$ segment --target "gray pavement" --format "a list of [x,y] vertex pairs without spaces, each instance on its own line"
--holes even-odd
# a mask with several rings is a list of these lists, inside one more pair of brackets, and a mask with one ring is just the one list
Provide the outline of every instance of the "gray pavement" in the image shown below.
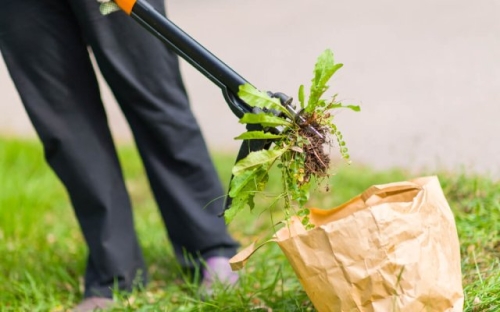
[[[330,94],[339,93],[339,99],[362,106],[362,113],[342,111],[336,117],[355,162],[369,164],[377,168],[403,167],[413,169],[460,169],[500,176],[500,121],[500,22],[500,2],[496,0],[469,1],[461,0],[423,0],[417,1],[385,0],[374,1],[364,0],[339,1],[325,0],[210,0],[170,0],[168,4],[170,18],[253,84],[264,90],[282,91],[295,97],[299,85],[309,83],[315,58],[326,48],[331,48],[344,66],[333,79]],[[234,151],[239,144],[231,139],[244,130],[230,111],[217,88],[184,62],[182,68],[195,112],[211,149]],[[33,136],[33,131],[21,106],[20,101],[2,63],[0,67],[0,132],[16,135]],[[115,137],[119,140],[130,140],[130,133],[108,89],[104,88],[103,93]]]

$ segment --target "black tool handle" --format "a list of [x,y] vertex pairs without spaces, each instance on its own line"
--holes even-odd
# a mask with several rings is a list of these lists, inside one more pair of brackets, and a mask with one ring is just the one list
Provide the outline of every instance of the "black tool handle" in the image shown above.
[[[146,29],[158,38],[177,54],[184,59],[219,87],[221,88],[225,99],[231,109],[236,116],[240,118],[246,113],[252,113],[253,109],[246,103],[237,96],[240,86],[249,83],[237,73],[210,52],[167,18],[154,9],[150,4],[143,0],[114,0],[120,7]],[[260,150],[269,148],[273,140],[244,140],[239,151],[236,162],[246,157],[249,153]],[[287,95],[278,96],[287,109],[290,105]],[[260,125],[247,125],[247,130],[263,130]],[[224,208],[224,212],[231,204],[231,199],[228,195]]]
[[142,0],[137,0],[133,6],[130,16],[156,36],[169,47],[214,83],[222,89],[225,98],[233,112],[240,119],[244,113],[252,112],[252,108],[236,96],[240,86],[248,82],[228,66],[167,18],[154,9],[150,4]]

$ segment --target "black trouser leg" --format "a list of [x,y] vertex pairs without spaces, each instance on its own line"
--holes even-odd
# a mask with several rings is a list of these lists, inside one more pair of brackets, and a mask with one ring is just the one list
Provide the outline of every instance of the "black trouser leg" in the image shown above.
[[[200,254],[205,258],[214,255],[233,256],[237,245],[228,234],[223,219],[218,217],[223,205],[223,191],[218,177],[210,158],[198,125],[191,111],[183,83],[180,77],[178,59],[176,55],[128,16],[121,12],[114,13],[108,16],[100,16],[93,1],[75,0],[71,2],[77,15],[78,20],[91,47],[101,70],[117,99],[131,127],[149,179],[179,261],[186,265],[183,255],[183,250],[193,255]],[[164,12],[163,0],[153,0],[152,4]]]
[[89,249],[89,256],[85,280],[86,296],[97,295],[111,296],[110,288],[116,283],[121,289],[130,289],[138,271],[145,273],[142,255],[134,231],[131,207],[101,101],[96,80],[82,36],[73,11],[66,1],[54,0],[10,0],[2,3],[0,11],[0,49],[27,111],[43,143],[46,159],[66,187]]

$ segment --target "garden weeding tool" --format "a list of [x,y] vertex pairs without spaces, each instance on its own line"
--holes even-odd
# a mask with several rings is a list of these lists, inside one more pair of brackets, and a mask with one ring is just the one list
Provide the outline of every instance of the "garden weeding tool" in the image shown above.
[[[234,114],[239,118],[248,113],[258,113],[260,109],[254,109],[237,96],[240,86],[249,83],[246,80],[215,56],[166,17],[154,9],[149,3],[144,0],[111,0],[115,2],[107,0],[98,0],[105,3],[101,6],[101,11],[108,13],[115,9],[110,6],[103,6],[107,3],[118,7],[135,20],[151,33],[157,37],[171,49],[214,83],[220,88],[227,103]],[[247,140],[243,142],[237,157],[237,161],[244,158],[251,152],[267,148],[271,145],[272,140]],[[290,113],[293,119],[292,121],[301,124],[306,124],[305,119],[295,108],[292,104],[292,98],[282,93],[269,93],[270,95],[279,99],[281,103]],[[246,130],[256,130],[263,128],[255,125],[248,125]],[[313,133],[321,137],[323,136],[313,127],[309,125],[309,130]],[[267,131],[280,132],[278,129],[264,129]],[[226,208],[230,205],[230,199],[226,203]]]

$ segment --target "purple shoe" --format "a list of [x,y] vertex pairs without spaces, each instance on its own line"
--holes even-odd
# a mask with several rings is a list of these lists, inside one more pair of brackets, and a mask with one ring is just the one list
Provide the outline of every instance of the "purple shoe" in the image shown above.
[[205,295],[211,296],[213,293],[213,286],[218,283],[224,286],[230,287],[235,285],[239,279],[239,275],[231,270],[229,262],[229,258],[225,257],[211,257],[206,260],[204,268],[202,269],[202,273],[203,279],[201,284],[200,289]]

